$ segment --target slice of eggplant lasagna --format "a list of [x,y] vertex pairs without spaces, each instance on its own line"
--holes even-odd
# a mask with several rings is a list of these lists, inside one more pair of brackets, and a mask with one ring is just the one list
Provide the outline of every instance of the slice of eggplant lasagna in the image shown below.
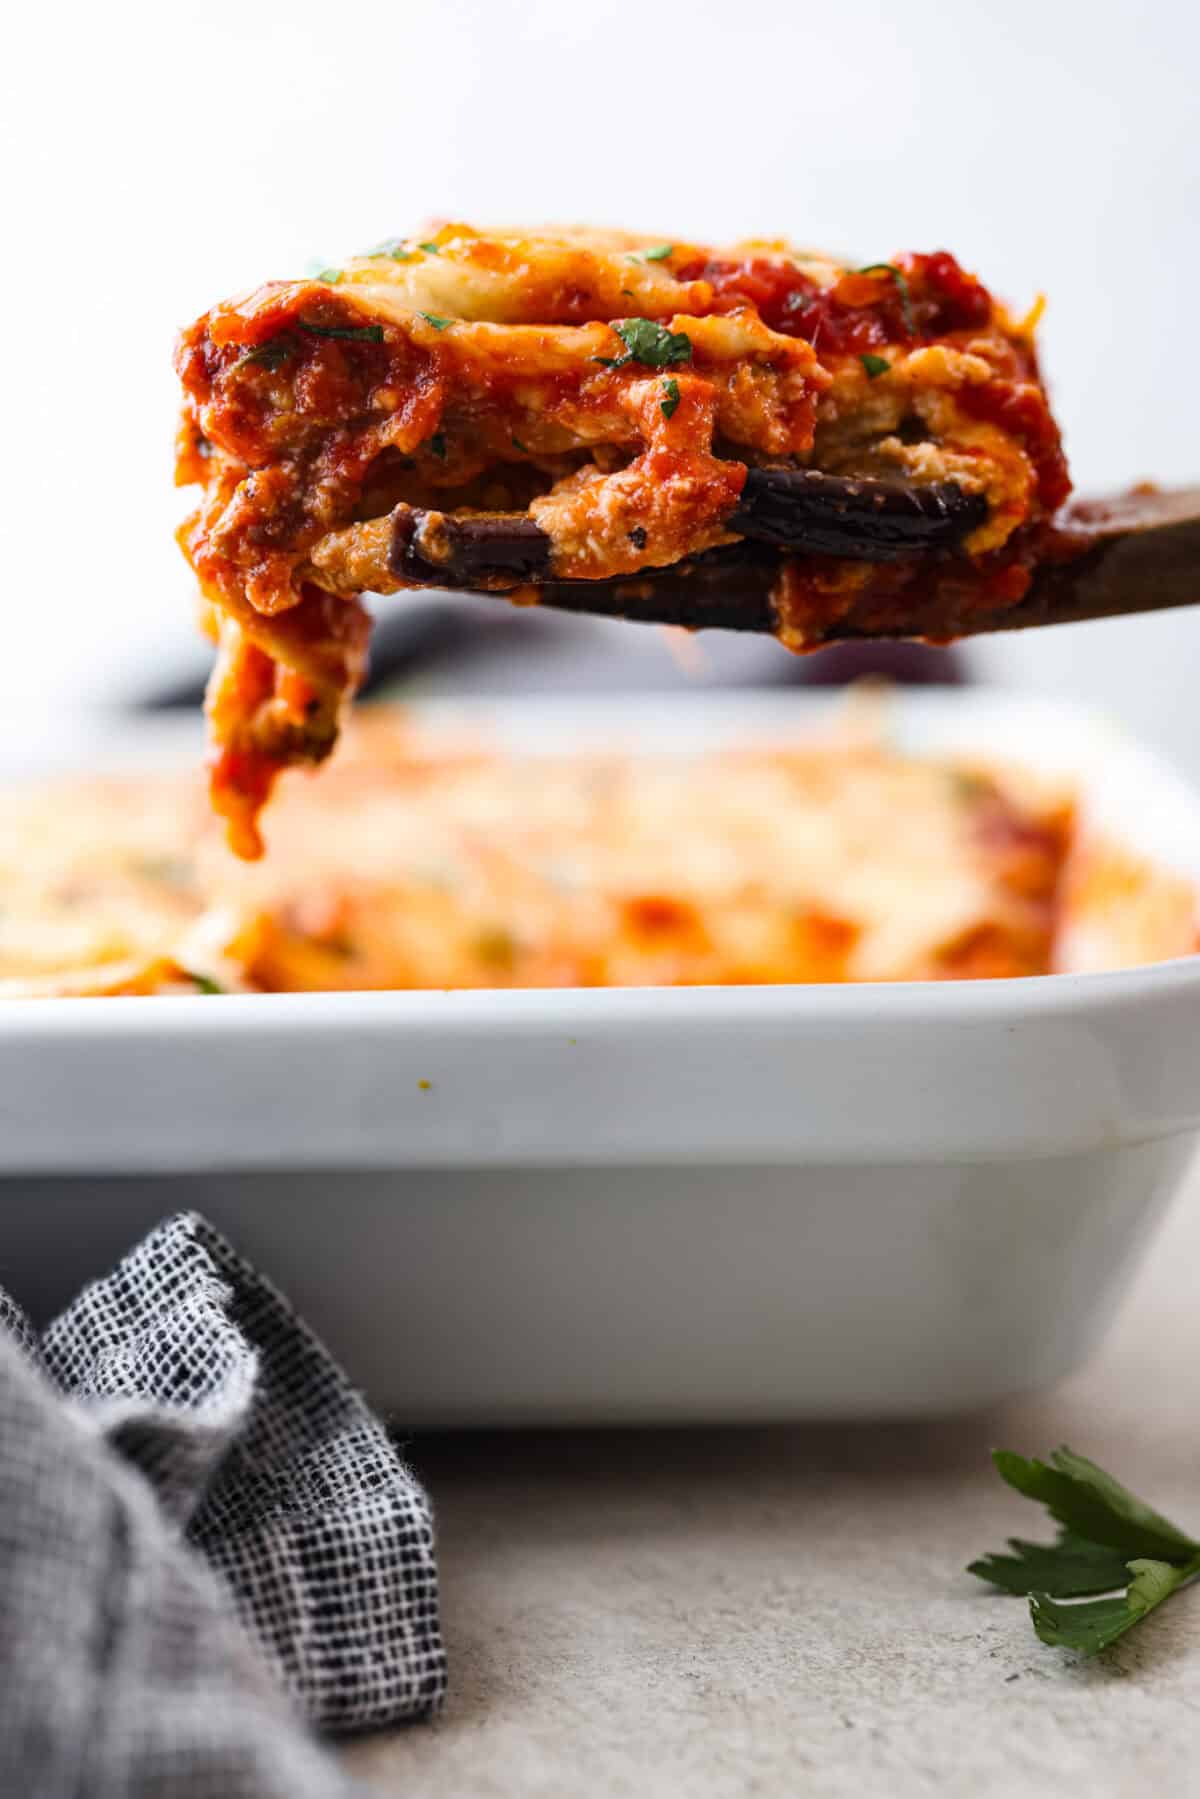
[[949,254],[905,255],[857,269],[777,241],[719,249],[611,233],[483,233],[452,223],[421,239],[392,240],[314,279],[271,283],[206,313],[182,335],[176,360],[186,394],[177,475],[203,492],[180,537],[199,579],[220,653],[209,691],[213,797],[242,856],[261,852],[257,818],[279,770],[326,757],[364,666],[369,622],[359,596],[433,585],[499,591],[522,603],[577,592],[584,610],[606,582],[634,605],[639,584],[696,569],[717,586],[738,557],[760,559],[773,629],[790,648],[812,648],[835,618],[902,634],[916,595],[941,597],[949,632],[966,607],[1016,603],[1027,586],[1040,530],[1070,490],[1059,438],[1038,374],[1030,319],[1017,321]]

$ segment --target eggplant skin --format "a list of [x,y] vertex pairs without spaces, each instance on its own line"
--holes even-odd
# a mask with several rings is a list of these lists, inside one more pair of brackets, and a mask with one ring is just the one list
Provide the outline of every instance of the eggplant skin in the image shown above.
[[[807,470],[750,468],[738,507],[727,521],[729,529],[746,538],[794,554],[883,562],[951,552],[986,518],[986,501],[948,482],[916,486],[897,481],[846,478]],[[400,505],[393,511],[389,569],[397,579],[455,587],[495,588],[553,581],[551,539],[525,514],[493,513],[453,514]]]
[[967,494],[954,483],[911,484],[900,481],[846,478],[811,470],[749,468],[740,504],[728,521],[729,528],[747,537],[803,555],[822,555],[879,563],[954,549],[987,518],[987,502],[981,494]]
[[668,566],[606,581],[550,580],[536,588],[540,602],[556,609],[696,630],[719,629],[762,635],[777,635],[778,622],[772,597],[783,560],[778,549],[746,542],[714,549]]
[[456,588],[504,588],[543,580],[550,575],[552,546],[549,536],[525,514],[491,513],[455,515],[414,508],[402,503],[393,510],[389,566],[391,574],[402,580]]

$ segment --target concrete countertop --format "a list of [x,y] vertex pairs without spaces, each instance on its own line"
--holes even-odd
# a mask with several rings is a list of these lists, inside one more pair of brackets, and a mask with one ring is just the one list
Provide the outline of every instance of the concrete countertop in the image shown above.
[[1098,1662],[1083,1663],[1035,1640],[1024,1601],[998,1595],[962,1572],[965,1562],[1013,1534],[1049,1538],[1045,1514],[1003,1486],[987,1461],[993,1443],[1041,1454],[1063,1441],[1100,1462],[1185,1527],[1200,1527],[1200,1179],[1193,1179],[1161,1231],[1107,1345],[1085,1370],[1053,1391],[981,1418],[933,1424],[704,1431],[478,1435],[424,1439],[412,1451],[437,1505],[451,1694],[436,1724],[362,1741],[345,1758],[386,1795],[663,1796],[709,1799],[799,1793],[849,1799],[1019,1795],[1023,1799],[1200,1793],[1200,1588],[1180,1596]]

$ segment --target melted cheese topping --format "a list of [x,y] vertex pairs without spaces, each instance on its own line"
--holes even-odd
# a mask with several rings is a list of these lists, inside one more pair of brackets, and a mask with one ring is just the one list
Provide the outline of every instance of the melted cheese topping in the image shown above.
[[0,992],[105,993],[249,988],[266,990],[861,981],[1046,973],[1064,961],[1094,967],[1180,955],[1195,947],[1196,895],[1187,885],[1119,853],[1076,844],[1069,798],[1022,777],[905,758],[866,742],[708,755],[517,757],[422,739],[400,720],[373,719],[322,782],[290,782],[279,799],[273,858],[252,868],[233,863],[217,838],[198,783],[176,777],[82,782],[0,795],[0,866],[6,897],[0,920]]
[[[678,313],[705,313],[712,304],[712,284],[701,277],[680,282],[674,272],[706,258],[706,248],[677,239],[666,242],[624,232],[550,227],[535,232],[479,231],[458,221],[441,226],[424,239],[393,240],[391,251],[351,258],[341,271],[344,290],[372,316],[390,317],[400,324],[414,312],[505,324],[570,322],[638,316],[664,320]],[[797,265],[820,281],[834,280],[841,271],[833,259],[778,241],[749,240],[733,246],[727,254],[738,259],[758,257]]]

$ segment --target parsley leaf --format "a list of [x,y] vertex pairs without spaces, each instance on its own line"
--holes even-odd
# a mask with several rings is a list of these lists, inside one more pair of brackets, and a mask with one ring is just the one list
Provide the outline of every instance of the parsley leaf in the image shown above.
[[302,329],[311,334],[327,338],[378,343],[384,341],[384,328],[380,325],[376,324],[359,327],[337,326],[324,326],[301,318],[299,322]]
[[286,332],[265,341],[249,350],[238,359],[238,367],[247,364],[259,365],[271,370],[278,370],[298,348],[294,339]]
[[511,443],[514,448],[523,453],[529,453],[527,448],[515,434],[511,434]]
[[667,259],[673,254],[673,244],[664,244],[640,253],[641,260],[648,262],[659,262]]
[[313,278],[318,282],[331,285],[335,285],[343,279],[343,272],[339,269],[331,267],[319,270]]
[[224,993],[225,989],[209,976],[202,973],[190,970],[183,970],[188,979],[194,983],[198,993],[206,995],[219,995]]
[[692,361],[692,346],[687,334],[672,332],[660,324],[643,318],[636,318],[616,323],[612,328],[626,345],[628,355],[621,361],[634,360],[651,367],[665,367],[675,364],[686,364]]
[[670,419],[676,410],[680,402],[680,392],[677,380],[673,376],[664,380],[662,384],[664,396],[661,402],[661,412],[665,418]]
[[891,365],[886,358],[870,353],[861,353],[860,360],[869,379],[874,380],[889,370]]
[[1112,1592],[1127,1583],[1126,1561],[1116,1549],[1090,1542],[1064,1529],[1052,1545],[1041,1545],[1013,1537],[1007,1541],[1013,1555],[989,1554],[969,1564],[967,1571],[1018,1597],[1035,1593],[1063,1598]]
[[446,459],[447,452],[446,439],[443,433],[437,432],[429,440],[429,446],[431,453],[442,460]]
[[620,367],[634,361],[650,367],[661,368],[690,362],[692,358],[692,345],[686,334],[672,332],[660,324],[644,318],[634,318],[614,323],[611,328],[626,346],[626,354],[618,359],[596,358],[592,359],[610,367]]
[[418,247],[429,254],[440,255],[440,247],[435,241],[428,241],[419,243]]
[[911,301],[911,291],[905,274],[895,265],[888,263],[874,263],[863,267],[853,272],[862,274],[886,272],[891,276],[896,288],[902,315],[906,328],[911,336],[916,336],[916,326]]
[[419,315],[439,332],[445,329],[452,321],[448,318],[422,311]]
[[1030,1595],[1031,1615],[1038,1638],[1048,1646],[1074,1649],[1089,1657],[1106,1648],[1144,1618],[1147,1613],[1200,1574],[1200,1560],[1190,1570],[1147,1558],[1134,1558],[1127,1567],[1133,1577],[1124,1593],[1084,1603],[1063,1605],[1043,1594]]
[[[1047,1546],[1010,1538],[1011,1555],[990,1554],[972,1563],[967,1571],[1011,1593],[1028,1596],[1034,1629],[1042,1642],[1092,1656],[1110,1645],[1176,1591],[1200,1577],[1200,1544],[1089,1460],[1064,1447],[1054,1451],[1046,1463],[1003,1451],[994,1452],[993,1460],[1002,1477],[1019,1492],[1044,1504],[1061,1526],[1056,1542]],[[1100,1594],[1084,1603],[1060,1603]]]
[[385,240],[362,254],[366,257],[387,257],[399,261],[412,260],[412,253],[404,248],[402,239],[394,237]]
[[1040,1501],[1061,1525],[1092,1542],[1108,1545],[1130,1556],[1183,1562],[1200,1553],[1200,1544],[1155,1511],[1091,1461],[1063,1447],[1053,1451],[1047,1463],[999,1450],[992,1457],[1002,1478],[1027,1497]]

